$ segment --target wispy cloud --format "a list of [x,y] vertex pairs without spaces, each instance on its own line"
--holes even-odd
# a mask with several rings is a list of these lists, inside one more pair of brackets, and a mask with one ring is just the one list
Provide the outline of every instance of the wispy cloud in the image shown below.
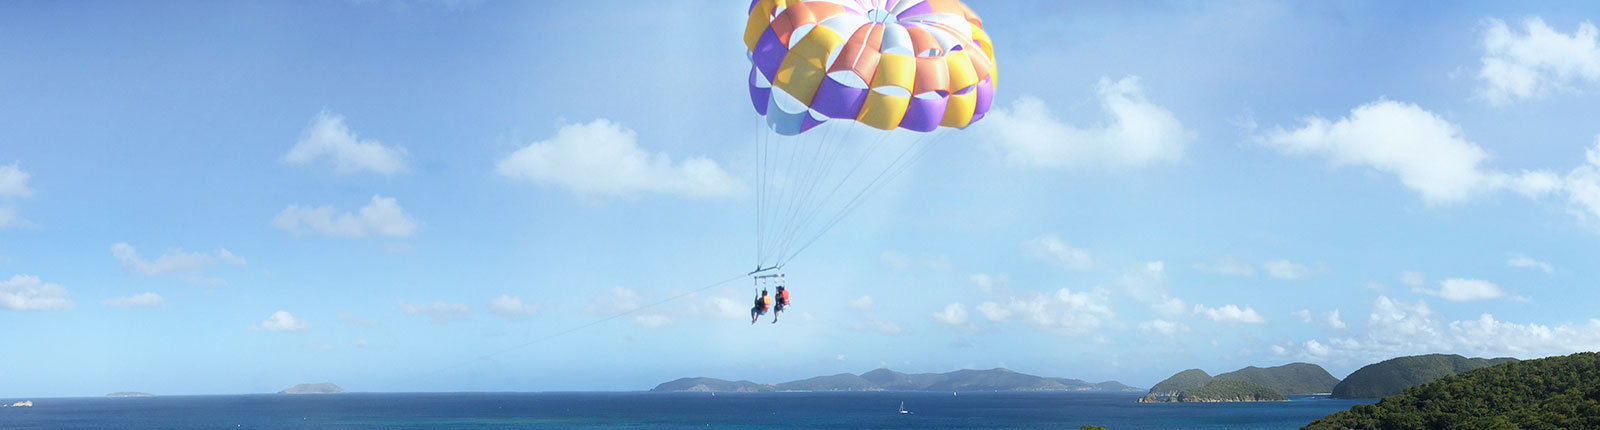
[[1025,256],[1030,258],[1074,270],[1085,270],[1093,267],[1095,263],[1093,258],[1088,250],[1072,247],[1055,234],[1046,234],[1021,243]]
[[101,302],[102,306],[129,308],[156,308],[161,306],[165,303],[165,299],[161,296],[155,293],[150,292],[129,296],[106,299]]
[[272,221],[274,226],[295,235],[318,235],[351,238],[362,238],[372,236],[401,237],[410,237],[419,227],[418,221],[406,214],[395,198],[374,195],[368,204],[355,213],[345,212],[339,213],[331,206],[313,207],[302,207],[298,205],[290,205],[278,214]]
[[984,122],[995,145],[1004,153],[1007,160],[1015,164],[1048,168],[1099,167],[1132,167],[1181,159],[1194,133],[1186,129],[1172,112],[1147,100],[1138,77],[1131,76],[1118,80],[1102,78],[1097,86],[1100,104],[1109,121],[1103,126],[1085,128],[1062,122],[1053,115],[1045,101],[1026,95],[1018,98],[1010,107],[992,110]]
[[316,115],[302,132],[302,136],[282,159],[289,164],[310,164],[323,159],[329,160],[339,173],[352,173],[366,171],[387,175],[406,172],[407,168],[405,160],[407,154],[404,148],[386,146],[376,140],[359,138],[346,126],[343,116],[324,110]]
[[1521,255],[1515,255],[1506,262],[1510,267],[1529,268],[1539,270],[1547,274],[1554,273],[1554,268],[1551,264]]
[[405,314],[415,316],[424,316],[439,324],[457,321],[464,321],[470,319],[471,311],[467,305],[462,303],[447,303],[440,300],[430,304],[413,304],[402,301],[397,301],[398,305]]
[[507,178],[562,188],[579,197],[598,199],[635,196],[644,193],[650,193],[697,197],[718,197],[738,194],[744,187],[724,171],[716,162],[704,157],[693,157],[676,164],[666,153],[652,153],[637,145],[637,133],[602,118],[588,123],[563,125],[550,140],[531,143],[497,162],[495,172]]
[[196,253],[188,252],[180,248],[172,250],[157,257],[153,260],[146,260],[140,255],[135,247],[127,243],[119,242],[111,245],[110,252],[125,272],[148,276],[176,275],[187,282],[201,285],[224,286],[228,284],[225,279],[202,277],[203,269],[221,263],[228,263],[241,266],[246,263],[245,259],[237,256],[226,249],[220,249],[213,253]]
[[487,306],[488,310],[493,313],[500,315],[509,319],[525,319],[531,317],[540,310],[540,306],[536,304],[530,304],[524,303],[520,297],[503,294],[492,298]]

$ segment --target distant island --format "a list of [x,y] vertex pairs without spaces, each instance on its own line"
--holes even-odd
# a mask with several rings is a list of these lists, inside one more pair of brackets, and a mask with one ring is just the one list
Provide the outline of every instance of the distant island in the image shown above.
[[1297,395],[1329,393],[1340,381],[1318,365],[1306,363],[1293,363],[1276,367],[1262,368],[1252,366],[1218,375],[1214,377],[1199,369],[1190,369],[1182,371],[1153,386],[1138,402],[1144,403],[1167,402],[1233,402],[1286,401],[1285,394]]
[[150,397],[154,396],[153,394],[140,392],[114,392],[106,395],[106,397]]
[[1445,428],[1454,429],[1559,429],[1600,428],[1600,383],[1600,353],[1590,352],[1525,361],[1503,360],[1498,364],[1448,376],[1405,390],[1400,394],[1384,398],[1375,404],[1359,405],[1314,421],[1303,428],[1308,430]]
[[345,391],[340,387],[331,383],[302,383],[281,391],[277,394],[325,394],[344,393]]
[[733,381],[704,377],[682,378],[657,385],[651,392],[762,392],[785,391],[1044,391],[1140,391],[1140,389],[1112,381],[1092,383],[1076,379],[1043,377],[1020,373],[1001,368],[985,370],[961,370],[944,373],[908,374],[881,368],[857,375],[846,373],[773,384],[760,384],[745,380]]
[[1407,388],[1425,384],[1451,375],[1517,360],[1513,358],[1469,358],[1452,354],[1430,354],[1417,356],[1399,357],[1362,367],[1348,376],[1332,390],[1332,397],[1349,399],[1364,398],[1377,398],[1399,394]]

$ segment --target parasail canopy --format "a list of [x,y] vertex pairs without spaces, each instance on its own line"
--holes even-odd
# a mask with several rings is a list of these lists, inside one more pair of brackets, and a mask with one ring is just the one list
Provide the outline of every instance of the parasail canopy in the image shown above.
[[751,4],[744,39],[752,65],[749,81],[751,99],[757,112],[765,116],[772,131],[782,135],[801,134],[830,119],[850,120],[881,130],[903,129],[927,133],[939,127],[963,128],[982,118],[991,105],[996,78],[992,44],[977,15],[959,0],[754,0]]

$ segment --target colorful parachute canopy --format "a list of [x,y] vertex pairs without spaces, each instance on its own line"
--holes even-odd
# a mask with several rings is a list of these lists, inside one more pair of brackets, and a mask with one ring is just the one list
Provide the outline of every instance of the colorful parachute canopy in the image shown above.
[[752,103],[778,135],[797,135],[830,119],[853,120],[884,131],[899,128],[922,132],[934,131],[939,126],[963,128],[982,118],[991,105],[996,77],[992,45],[978,16],[960,0],[753,0],[744,38],[752,65],[749,81]]

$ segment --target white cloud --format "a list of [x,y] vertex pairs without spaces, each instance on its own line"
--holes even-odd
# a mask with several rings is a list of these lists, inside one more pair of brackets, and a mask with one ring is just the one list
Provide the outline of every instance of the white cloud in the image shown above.
[[1600,135],[1597,135],[1593,146],[1586,150],[1585,157],[1586,162],[1571,170],[1564,176],[1564,189],[1567,193],[1568,200],[1572,208],[1569,212],[1579,219],[1581,223],[1591,228],[1600,229]]
[[1461,136],[1459,127],[1432,113],[1413,104],[1380,99],[1353,109],[1350,115],[1335,122],[1318,117],[1306,117],[1301,128],[1293,130],[1277,129],[1255,139],[1258,143],[1290,154],[1327,156],[1335,165],[1360,165],[1396,175],[1405,186],[1420,193],[1428,204],[1447,204],[1464,202],[1482,193],[1499,189],[1510,189],[1531,197],[1553,191],[1557,184],[1550,172],[1529,172],[1513,175],[1481,168],[1480,164],[1490,157],[1485,150]]
[[1600,319],[1593,319],[1581,324],[1561,324],[1557,325],[1525,324],[1500,321],[1486,313],[1473,320],[1445,321],[1422,301],[1410,303],[1379,296],[1376,300],[1364,335],[1308,341],[1294,352],[1308,358],[1351,364],[1360,364],[1400,356],[1442,352],[1485,357],[1511,356],[1525,358],[1533,358],[1600,349]]
[[174,249],[151,260],[145,260],[132,245],[121,242],[111,244],[110,251],[125,272],[148,276],[177,275],[189,283],[216,286],[224,286],[229,283],[222,279],[202,277],[201,273],[204,268],[223,262],[239,265],[245,264],[245,260],[224,249],[220,249],[215,253],[193,253],[178,249]]
[[1004,274],[992,276],[985,274],[974,274],[969,276],[968,281],[982,292],[987,293],[992,293],[999,289],[1004,289],[1009,283],[1009,276]]
[[1401,273],[1401,282],[1406,285],[1416,289],[1422,288],[1425,284],[1425,278],[1420,272],[1410,271],[1406,271]]
[[56,283],[42,282],[38,277],[27,275],[15,275],[9,280],[0,282],[0,309],[22,311],[51,311],[64,310],[72,307],[73,303],[68,296],[65,288]]
[[489,311],[507,318],[516,319],[521,319],[529,317],[536,313],[540,310],[540,306],[536,304],[525,304],[520,297],[502,294],[491,299],[487,307]]
[[290,164],[309,164],[323,158],[330,159],[339,173],[367,171],[388,175],[405,172],[407,168],[405,161],[407,153],[403,148],[385,146],[380,141],[369,139],[360,139],[345,126],[343,116],[324,110],[315,116],[303,131],[299,140],[282,159]]
[[1083,249],[1073,248],[1054,234],[1047,234],[1023,242],[1022,246],[1025,256],[1074,270],[1084,270],[1094,267],[1094,261],[1090,253]]
[[28,197],[32,196],[33,192],[28,185],[30,174],[25,171],[21,170],[19,162],[15,162],[9,165],[0,165],[0,198]]
[[1512,267],[1531,268],[1539,270],[1547,274],[1553,273],[1554,269],[1551,264],[1533,259],[1529,257],[1521,255],[1516,255],[1507,261],[1507,264]]
[[1436,290],[1419,287],[1414,287],[1415,292],[1437,296],[1450,301],[1470,301],[1502,298],[1508,295],[1501,287],[1489,281],[1476,279],[1446,279],[1440,283],[1440,288]]
[[413,304],[402,301],[397,301],[398,306],[408,315],[419,316],[426,316],[436,323],[446,323],[454,321],[463,321],[470,319],[471,311],[465,303],[448,303],[440,301],[425,305]]
[[288,312],[283,310],[278,310],[258,325],[251,328],[270,331],[305,331],[309,329],[309,324],[302,320],[296,318]]
[[603,295],[595,299],[593,306],[589,309],[593,312],[603,314],[613,314],[633,311],[639,308],[642,300],[639,294],[631,289],[621,286],[614,286]]
[[1340,311],[1336,309],[1325,314],[1325,320],[1329,327],[1336,329],[1344,329],[1348,327],[1346,323],[1340,318]]
[[1117,81],[1101,78],[1098,93],[1102,109],[1110,121],[1102,126],[1083,128],[1057,120],[1044,101],[1028,96],[1019,97],[1009,109],[994,109],[984,121],[995,136],[994,140],[1009,162],[1037,167],[1080,167],[1087,166],[1130,167],[1159,162],[1171,162],[1180,159],[1193,136],[1169,110],[1146,100],[1137,77],[1130,76]]
[[100,303],[104,306],[113,307],[136,308],[156,308],[161,306],[165,303],[165,299],[161,296],[157,294],[148,292],[126,297],[119,297],[104,300]]
[[1158,319],[1143,322],[1138,325],[1138,329],[1147,334],[1165,337],[1173,337],[1179,334],[1191,332],[1191,328],[1187,325],[1179,322]]
[[863,323],[854,324],[849,327],[856,331],[873,331],[887,335],[896,336],[907,334],[906,330],[898,324],[894,322],[881,320],[870,320]]
[[604,119],[598,119],[589,123],[564,125],[551,140],[531,143],[497,162],[495,172],[511,179],[561,187],[577,196],[594,198],[629,197],[642,193],[655,193],[699,197],[715,197],[732,195],[742,191],[742,186],[713,161],[704,157],[689,158],[675,164],[669,155],[662,153],[653,154],[637,145],[637,137],[634,132]]
[[958,302],[956,303],[951,303],[941,310],[933,314],[933,318],[940,323],[959,326],[967,323],[968,319],[968,313],[964,304]]
[[1285,280],[1295,280],[1307,278],[1312,275],[1315,271],[1306,265],[1285,260],[1274,260],[1262,264],[1262,267],[1269,276],[1273,278]]
[[361,238],[371,236],[406,237],[411,236],[417,229],[419,225],[416,220],[405,214],[395,198],[390,198],[374,195],[366,206],[359,209],[357,213],[337,213],[331,205],[313,208],[290,205],[273,219],[273,226],[296,235],[304,235],[309,234],[353,238]]
[[666,316],[657,314],[649,314],[645,315],[639,315],[634,317],[635,322],[640,326],[646,328],[655,328],[665,326],[672,323],[672,319]]
[[1006,297],[980,304],[975,308],[991,322],[1019,321],[1047,333],[1068,336],[1080,336],[1090,333],[1111,321],[1115,314],[1110,308],[1109,299],[1102,291],[1076,292],[1063,288],[1051,294],[1031,293]]
[[1313,313],[1308,309],[1303,309],[1296,311],[1292,314],[1306,323],[1311,323],[1313,320]]
[[1236,259],[1230,256],[1224,256],[1211,263],[1198,263],[1193,266],[1195,269],[1205,272],[1239,276],[1254,276],[1255,270],[1253,265]]
[[874,306],[874,301],[872,297],[865,295],[852,300],[847,304],[852,308],[866,311],[868,310],[872,310]]
[[743,302],[721,296],[712,296],[698,302],[691,302],[683,308],[685,316],[715,319],[736,320],[749,318],[749,302]]
[[1483,41],[1484,52],[1478,77],[1482,82],[1479,92],[1490,104],[1503,105],[1519,100],[1539,99],[1551,93],[1562,92],[1576,92],[1581,82],[1600,83],[1600,37],[1600,32],[1591,22],[1582,22],[1571,35],[1562,33],[1550,27],[1541,18],[1533,17],[1523,21],[1524,31],[1518,32],[1499,19],[1488,19]]
[[1265,318],[1258,313],[1253,308],[1247,307],[1242,309],[1235,305],[1230,304],[1219,307],[1212,308],[1201,305],[1195,305],[1193,309],[1195,313],[1206,317],[1214,321],[1228,323],[1246,323],[1257,324],[1267,322]]

